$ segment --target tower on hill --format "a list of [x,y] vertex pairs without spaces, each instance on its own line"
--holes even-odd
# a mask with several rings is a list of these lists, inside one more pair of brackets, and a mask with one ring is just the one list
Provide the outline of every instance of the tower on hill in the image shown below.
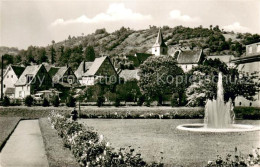
[[167,53],[167,46],[164,41],[163,36],[161,32],[161,29],[159,29],[159,30],[156,41],[152,48],[152,54],[154,54],[156,56],[166,55]]

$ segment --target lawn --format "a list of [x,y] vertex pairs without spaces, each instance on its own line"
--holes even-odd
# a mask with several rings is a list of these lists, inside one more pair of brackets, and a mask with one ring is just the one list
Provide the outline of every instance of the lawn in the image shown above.
[[10,136],[13,131],[18,123],[20,119],[21,118],[15,117],[0,117],[0,151],[1,151],[3,147],[7,140]]
[[[169,120],[161,119],[147,119],[141,120],[135,119],[81,119],[80,122],[88,126],[92,126],[99,133],[104,135],[107,141],[111,142],[112,146],[118,149],[121,147],[126,147],[130,146],[136,149],[136,151],[141,153],[144,159],[148,161],[158,161],[162,155],[164,158],[163,162],[166,164],[170,164],[175,166],[179,165],[188,166],[205,166],[209,160],[214,160],[218,154],[224,156],[229,153],[233,154],[236,146],[243,154],[251,153],[252,149],[255,148],[260,147],[260,131],[254,132],[232,133],[205,133],[181,131],[176,129],[177,125],[189,123],[200,123],[204,120],[198,119],[173,119]],[[237,120],[236,123],[260,125],[260,121],[246,120]]]
[[78,167],[79,165],[69,149],[64,147],[62,139],[59,137],[56,130],[51,128],[51,125],[47,118],[41,118],[40,120],[39,118],[39,123],[42,135],[46,153],[49,164],[49,167]]

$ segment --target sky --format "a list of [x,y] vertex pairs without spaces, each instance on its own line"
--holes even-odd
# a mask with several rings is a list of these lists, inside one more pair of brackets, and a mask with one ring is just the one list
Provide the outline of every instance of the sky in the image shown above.
[[26,49],[29,45],[40,46],[47,46],[53,40],[57,42],[68,38],[69,35],[74,36],[80,36],[84,33],[86,35],[95,32],[96,29],[105,28],[108,32],[112,32],[123,26],[136,30],[149,28],[149,24],[159,27],[166,25],[172,27],[180,25],[192,27],[197,27],[201,25],[204,27],[209,27],[209,25],[218,25],[222,28],[229,31],[257,33],[260,34],[260,0],[130,0],[75,0],[49,0],[45,1],[41,0],[0,0],[0,46],[17,47],[20,49]]

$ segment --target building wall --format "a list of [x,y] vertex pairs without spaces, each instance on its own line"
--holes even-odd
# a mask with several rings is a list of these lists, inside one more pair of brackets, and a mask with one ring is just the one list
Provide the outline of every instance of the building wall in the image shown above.
[[96,73],[96,76],[118,76],[117,72],[116,72],[114,67],[111,62],[110,62],[108,58],[106,59],[105,59],[101,66],[99,68]]
[[18,99],[24,99],[26,96],[31,95],[31,89],[30,85],[26,85],[22,86],[16,86],[15,89],[15,98]]
[[180,66],[185,73],[189,71],[194,67],[198,66],[198,64],[179,64],[179,68]]
[[167,47],[152,47],[152,54],[156,55],[154,56],[166,55],[167,53]]
[[[238,67],[239,71],[246,72],[248,72],[250,74],[256,72],[258,72],[258,76],[260,77],[260,62],[258,61],[259,62],[254,62],[242,64],[239,64]],[[235,102],[235,106],[249,106],[260,107],[260,92],[258,92],[256,96],[253,97],[257,100],[255,101],[250,101],[242,97],[241,96],[236,98]]]
[[6,90],[8,88],[15,88],[14,84],[16,83],[18,79],[16,75],[12,69],[10,68],[7,72],[5,76],[4,75],[3,86],[3,90],[4,94]]
[[259,55],[260,53],[260,42],[252,44],[246,46],[246,56],[248,56]]
[[86,86],[90,85],[94,85],[95,83],[95,78],[93,77],[89,77],[83,76],[82,79],[82,85],[86,85]]

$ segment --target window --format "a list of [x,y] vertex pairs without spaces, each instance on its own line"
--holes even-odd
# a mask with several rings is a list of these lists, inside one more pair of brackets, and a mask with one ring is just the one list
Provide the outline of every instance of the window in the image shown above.
[[257,52],[260,52],[260,44],[258,44],[257,47]]
[[250,101],[249,106],[252,106],[252,102],[251,103]]
[[22,97],[22,91],[19,91],[19,97]]
[[3,87],[5,88],[6,86],[4,83]]
[[11,78],[13,78],[13,75],[11,75]]
[[252,53],[252,46],[249,46],[248,51],[250,53]]
[[239,103],[240,107],[242,104],[240,101]]
[[7,78],[9,78],[9,75],[7,75]]

